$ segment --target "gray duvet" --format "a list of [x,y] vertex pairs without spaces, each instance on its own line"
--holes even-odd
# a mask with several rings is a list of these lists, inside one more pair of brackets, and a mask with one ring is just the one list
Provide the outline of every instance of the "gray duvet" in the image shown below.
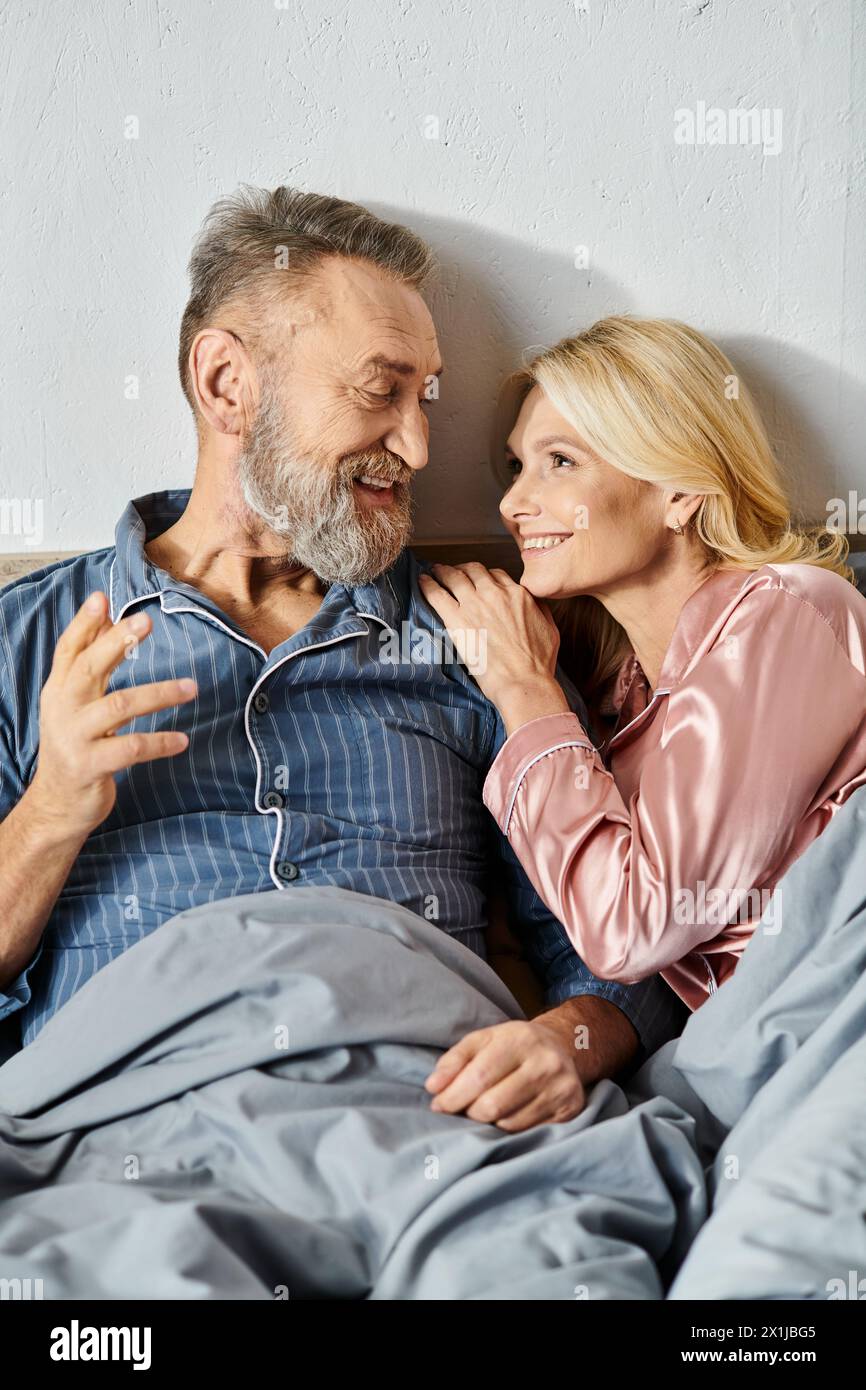
[[432,1114],[423,1084],[439,1053],[473,1029],[523,1015],[490,967],[433,925],[383,900],[335,889],[297,889],[238,898],[181,914],[99,972],[45,1027],[34,1042],[0,1068],[0,1280],[41,1280],[44,1298],[272,1299],[277,1298],[480,1299],[827,1298],[854,1271],[866,1277],[866,869],[863,795],[857,792],[783,881],[783,928],[775,935],[758,931],[733,979],[689,1021],[683,1037],[655,1054],[626,1089],[606,1080],[595,1087],[577,1120],[512,1136],[465,1118]]

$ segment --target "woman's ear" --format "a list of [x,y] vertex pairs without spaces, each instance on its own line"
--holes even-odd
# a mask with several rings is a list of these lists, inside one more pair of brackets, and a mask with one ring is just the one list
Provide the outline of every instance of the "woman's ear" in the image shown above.
[[666,495],[664,514],[665,525],[673,529],[683,528],[690,520],[704,499],[704,494],[696,494],[679,491],[672,491]]

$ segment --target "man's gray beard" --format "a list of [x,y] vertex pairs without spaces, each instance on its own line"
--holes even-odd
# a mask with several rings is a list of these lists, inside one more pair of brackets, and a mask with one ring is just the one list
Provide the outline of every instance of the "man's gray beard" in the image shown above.
[[[296,449],[283,410],[273,391],[267,390],[238,461],[238,476],[245,503],[270,529],[287,540],[292,558],[326,582],[356,586],[370,583],[392,565],[411,537],[412,501],[406,464],[391,452],[376,448],[345,456],[335,464],[302,457]],[[365,473],[393,482],[394,500],[390,506],[365,508],[356,499],[351,479]]]

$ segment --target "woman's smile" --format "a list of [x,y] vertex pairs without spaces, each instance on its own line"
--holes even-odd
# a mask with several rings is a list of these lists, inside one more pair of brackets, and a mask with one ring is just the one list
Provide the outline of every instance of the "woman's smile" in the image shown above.
[[554,532],[556,533],[538,533],[519,537],[519,543],[522,557],[526,560],[541,558],[561,549],[571,538],[573,533]]

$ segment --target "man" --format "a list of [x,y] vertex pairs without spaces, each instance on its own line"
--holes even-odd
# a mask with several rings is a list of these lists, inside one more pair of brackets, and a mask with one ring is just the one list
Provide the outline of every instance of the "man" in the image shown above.
[[421,293],[431,274],[431,254],[417,237],[351,203],[283,188],[243,191],[212,208],[190,260],[191,294],[181,325],[179,373],[198,428],[198,460],[193,489],[137,499],[120,517],[115,546],[46,568],[4,590],[0,604],[0,1017],[21,1010],[23,1043],[102,965],[181,910],[231,895],[327,883],[400,901],[483,955],[487,883],[493,847],[517,926],[554,1006],[537,1018],[472,1033],[443,1057],[428,1083],[434,1107],[518,1130],[580,1112],[585,1085],[621,1069],[679,1029],[682,1011],[658,978],[630,988],[596,980],[575,956],[562,927],[543,907],[481,803],[481,784],[505,732],[473,680],[442,643],[442,627],[418,590],[419,564],[409,550],[411,475],[427,464],[429,386],[442,369],[434,325]]

